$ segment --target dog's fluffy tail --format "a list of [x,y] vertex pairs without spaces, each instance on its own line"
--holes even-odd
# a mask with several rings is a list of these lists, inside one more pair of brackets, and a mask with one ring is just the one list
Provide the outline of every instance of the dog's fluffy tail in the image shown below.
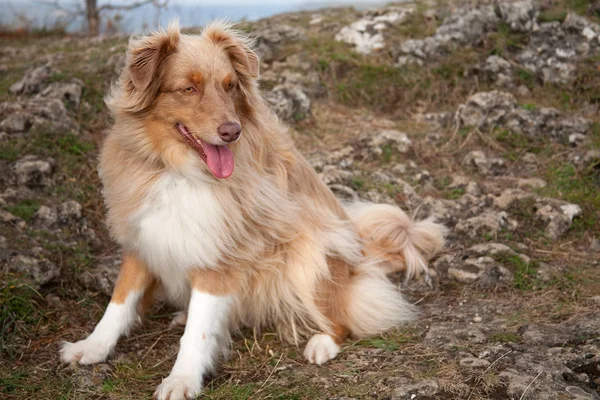
[[354,336],[363,337],[376,334],[411,320],[415,315],[415,307],[401,297],[398,287],[389,280],[387,273],[405,269],[407,279],[413,276],[428,272],[427,264],[430,257],[440,250],[444,244],[445,227],[428,219],[416,222],[400,209],[389,205],[362,203],[355,203],[348,206],[347,209],[363,240],[363,244],[367,261],[360,266],[349,287],[346,314],[349,327]]
[[388,273],[404,270],[407,281],[413,277],[428,273],[428,260],[443,248],[447,231],[446,227],[434,222],[432,218],[419,221],[415,221],[402,210],[397,207],[385,204],[375,204],[358,202],[349,206],[348,211],[364,243],[364,249],[369,257],[376,260]]

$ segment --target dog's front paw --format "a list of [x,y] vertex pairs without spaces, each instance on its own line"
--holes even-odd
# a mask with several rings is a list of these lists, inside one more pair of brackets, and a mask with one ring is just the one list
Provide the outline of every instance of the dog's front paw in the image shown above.
[[154,393],[154,398],[157,400],[187,400],[194,399],[201,393],[202,387],[202,382],[201,378],[197,378],[189,375],[170,375],[169,377],[165,378]]
[[60,353],[61,360],[66,363],[92,364],[105,361],[111,352],[113,345],[88,338],[87,339],[79,341],[75,343],[65,342],[62,343]]
[[330,335],[324,334],[317,334],[312,337],[307,344],[304,352],[304,356],[309,362],[309,363],[321,365],[334,358],[339,354],[341,348]]

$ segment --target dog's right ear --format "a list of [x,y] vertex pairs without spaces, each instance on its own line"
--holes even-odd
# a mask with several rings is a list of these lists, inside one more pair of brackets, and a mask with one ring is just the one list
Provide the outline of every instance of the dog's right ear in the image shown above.
[[136,90],[140,92],[145,91],[159,74],[161,65],[167,57],[175,52],[179,43],[180,37],[180,31],[178,21],[172,21],[169,25],[167,31],[160,31],[134,41],[130,41],[128,53],[127,66],[132,83]]

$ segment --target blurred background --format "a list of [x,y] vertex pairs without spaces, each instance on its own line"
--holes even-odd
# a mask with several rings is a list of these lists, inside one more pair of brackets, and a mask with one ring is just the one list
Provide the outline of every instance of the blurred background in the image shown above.
[[159,26],[166,26],[171,19],[179,18],[181,27],[198,27],[215,18],[224,18],[234,21],[244,20],[253,21],[283,12],[314,10],[326,7],[351,6],[360,9],[386,3],[379,0],[270,0],[247,1],[239,0],[205,1],[183,0],[116,0],[112,1],[98,0],[3,0],[0,4],[0,30],[7,32],[21,33],[30,32],[62,32],[87,34],[93,36],[120,33],[130,34],[143,33]]

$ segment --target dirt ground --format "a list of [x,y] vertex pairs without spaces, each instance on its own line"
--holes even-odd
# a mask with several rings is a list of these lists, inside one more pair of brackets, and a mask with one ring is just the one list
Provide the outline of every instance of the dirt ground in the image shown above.
[[[263,60],[262,89],[287,123],[298,146],[337,196],[396,204],[421,216],[433,215],[450,228],[447,246],[430,264],[436,278],[431,286],[416,280],[404,286],[402,276],[395,277],[405,294],[421,310],[418,320],[378,337],[345,343],[342,354],[324,366],[308,365],[302,356],[303,345],[282,344],[273,332],[244,330],[235,335],[229,358],[205,384],[205,399],[600,399],[600,35],[598,2],[586,1],[526,2],[518,21],[534,21],[540,29],[518,27],[507,10],[497,8],[498,20],[478,14],[468,23],[451,25],[452,17],[488,6],[447,2],[401,5],[411,12],[385,29],[385,48],[364,55],[334,35],[354,21],[385,16],[398,10],[391,5],[372,14],[345,9],[290,14],[240,26],[260,37],[258,50]],[[127,41],[125,37],[94,39],[65,36],[14,36],[0,35],[0,398],[5,399],[147,399],[173,366],[183,328],[169,326],[175,310],[157,303],[143,323],[119,343],[109,362],[91,366],[61,366],[58,357],[59,342],[82,339],[93,329],[105,309],[116,274],[120,250],[108,236],[96,164],[97,151],[110,120],[102,99],[121,67]],[[404,43],[432,37],[442,29],[455,29],[463,38],[430,51],[425,58],[402,65],[398,57],[415,57]],[[541,61],[549,47],[572,51],[570,59],[547,58]],[[569,16],[582,15],[590,26]],[[484,33],[468,34],[481,25]]]

